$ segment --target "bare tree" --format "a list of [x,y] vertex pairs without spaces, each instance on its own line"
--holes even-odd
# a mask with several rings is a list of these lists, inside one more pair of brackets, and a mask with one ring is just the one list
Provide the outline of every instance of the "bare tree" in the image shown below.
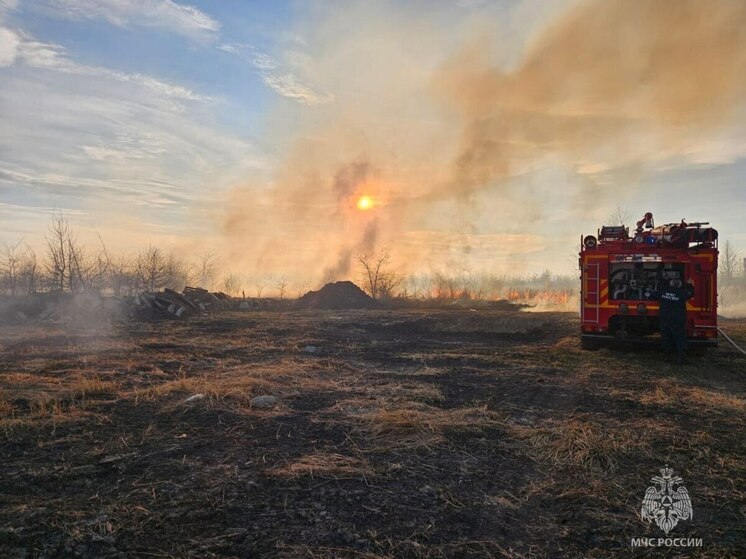
[[362,255],[358,255],[357,259],[362,269],[362,277],[364,288],[374,299],[389,297],[402,280],[401,277],[388,269],[391,261],[389,250],[385,248],[377,253]]
[[78,243],[74,234],[71,229],[67,240],[68,246],[67,252],[69,260],[68,268],[69,272],[68,280],[69,289],[71,292],[88,289],[91,285],[91,272],[92,268],[86,256],[83,246]]
[[450,275],[445,277],[445,283],[447,290],[447,295],[448,299],[453,300],[457,299],[458,291],[458,282],[456,278]]
[[213,252],[207,251],[198,256],[198,260],[196,268],[196,279],[201,287],[211,290],[213,289],[215,277],[217,269],[216,261],[217,257]]
[[402,294],[405,298],[410,298],[418,299],[420,296],[420,277],[416,275],[410,275],[403,279]]
[[137,260],[131,258],[123,254],[121,254],[116,257],[111,258],[109,262],[110,270],[110,286],[115,296],[132,295],[137,291],[138,287]]
[[[627,209],[620,206],[616,206],[615,210],[607,217],[607,221],[609,225],[614,225],[627,226],[632,221],[633,217],[631,212]],[[574,258],[577,258],[577,255],[574,255]]]
[[719,266],[722,279],[726,282],[730,282],[735,278],[738,264],[738,255],[734,250],[729,240],[727,240],[721,253],[719,259]]
[[25,250],[21,267],[21,272],[20,277],[25,293],[35,293],[38,288],[39,274],[37,257],[35,252],[31,247],[27,245]]
[[47,244],[47,253],[45,265],[51,286],[54,290],[64,291],[70,275],[68,250],[69,240],[71,233],[70,228],[63,215],[55,213],[53,216],[48,232],[45,236]]
[[49,284],[52,289],[61,291],[68,290],[72,292],[89,287],[91,268],[86,256],[82,245],[78,243],[77,238],[63,214],[55,212],[45,238],[47,245],[47,251],[45,263]]
[[447,290],[446,289],[446,284],[447,282],[446,277],[443,273],[439,271],[435,271],[431,276],[429,280],[429,288],[430,296],[438,299],[442,299],[446,297]]
[[334,268],[330,267],[324,269],[322,276],[322,286],[337,281],[337,274]]
[[309,282],[305,280],[295,283],[294,290],[297,294],[297,298],[299,298],[308,291],[309,287]]
[[172,252],[171,251],[165,259],[164,274],[164,279],[163,286],[178,290],[182,290],[189,282],[190,275],[189,268],[186,263]]
[[88,287],[92,287],[101,290],[108,288],[113,288],[114,261],[105,244],[101,235],[97,233],[100,245],[98,252],[92,258],[88,263],[87,270],[87,279]]
[[240,276],[234,273],[227,273],[223,278],[222,286],[225,292],[231,295],[235,295],[241,291],[241,281]]
[[475,281],[471,267],[468,265],[464,265],[460,268],[457,280],[460,287],[460,291],[457,286],[456,294],[459,298],[467,300],[472,298],[474,294]]
[[149,245],[147,249],[142,251],[137,255],[136,264],[136,272],[137,278],[143,289],[150,291],[154,291],[164,283],[166,276],[166,260],[159,249]]
[[0,251],[0,272],[4,286],[11,295],[16,295],[19,288],[19,282],[24,258],[24,254],[21,247],[22,238],[15,243],[8,243],[4,245]]
[[261,298],[262,297],[262,293],[265,287],[265,284],[263,278],[259,278],[255,280],[254,284],[256,292],[256,296],[257,298]]
[[279,276],[275,282],[275,287],[281,301],[284,297],[285,292],[287,288],[287,279],[283,276]]

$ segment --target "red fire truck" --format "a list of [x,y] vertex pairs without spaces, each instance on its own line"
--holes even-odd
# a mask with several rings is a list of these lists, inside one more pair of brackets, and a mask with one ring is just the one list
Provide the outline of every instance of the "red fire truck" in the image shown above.
[[581,339],[584,349],[595,349],[607,342],[644,342],[656,341],[654,335],[659,332],[658,321],[658,291],[672,279],[680,279],[684,284],[691,278],[695,291],[694,297],[687,302],[687,329],[690,345],[717,346],[717,231],[704,223],[673,223],[655,227],[652,213],[647,213],[637,224],[633,236],[625,226],[603,226],[595,235],[582,236],[579,264],[581,272]]

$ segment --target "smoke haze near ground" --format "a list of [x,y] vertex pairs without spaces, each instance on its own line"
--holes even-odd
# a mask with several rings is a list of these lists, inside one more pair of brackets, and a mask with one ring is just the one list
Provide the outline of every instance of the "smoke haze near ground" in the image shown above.
[[[310,28],[302,30],[308,46],[304,56],[290,49],[284,55],[304,77],[325,93],[328,102],[308,107],[283,101],[270,118],[271,140],[276,149],[277,171],[265,184],[250,181],[230,192],[221,224],[235,261],[252,268],[319,274],[332,269],[337,277],[349,276],[355,255],[386,245],[402,273],[467,265],[477,270],[526,272],[531,258],[564,245],[538,229],[540,223],[557,219],[563,242],[577,236],[578,224],[591,206],[614,205],[614,191],[659,162],[696,153],[706,141],[742,120],[746,73],[746,2],[724,1],[609,1],[555,3],[549,17],[539,9],[516,15],[501,5],[460,11],[452,19],[418,4],[354,3],[339,9],[321,5],[312,9]],[[530,18],[536,30],[523,38],[511,34],[510,18]],[[362,195],[370,196],[374,207],[364,212],[355,205]]]

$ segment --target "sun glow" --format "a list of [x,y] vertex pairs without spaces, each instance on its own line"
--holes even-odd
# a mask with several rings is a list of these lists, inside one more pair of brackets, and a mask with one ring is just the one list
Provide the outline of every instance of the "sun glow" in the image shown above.
[[357,202],[357,208],[363,211],[370,210],[373,206],[373,201],[370,196],[364,195],[359,198]]

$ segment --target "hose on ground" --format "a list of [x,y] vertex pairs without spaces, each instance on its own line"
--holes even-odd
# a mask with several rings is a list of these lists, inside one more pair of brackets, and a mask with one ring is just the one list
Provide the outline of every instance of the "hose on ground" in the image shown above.
[[719,326],[717,329],[719,333],[723,335],[730,344],[743,355],[746,355],[746,351],[745,351],[734,342]]

